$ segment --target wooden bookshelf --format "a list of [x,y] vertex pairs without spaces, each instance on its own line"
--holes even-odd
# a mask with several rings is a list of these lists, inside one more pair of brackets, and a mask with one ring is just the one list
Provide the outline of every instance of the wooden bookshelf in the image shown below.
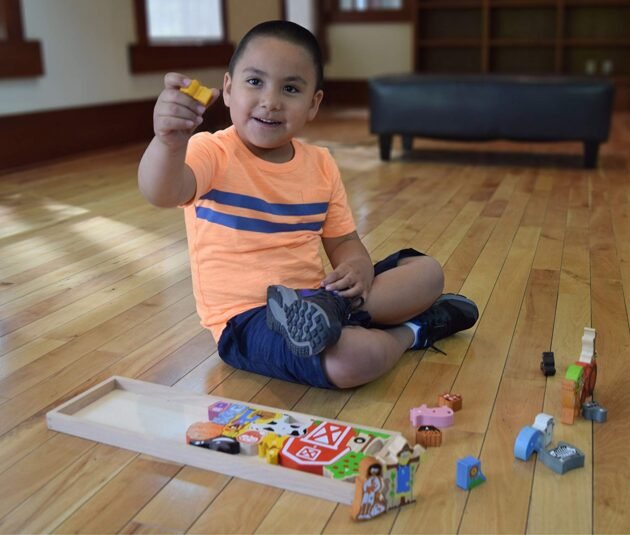
[[630,0],[416,0],[414,6],[414,62],[416,72],[537,74],[609,76],[615,81],[620,102],[628,103],[630,90]]

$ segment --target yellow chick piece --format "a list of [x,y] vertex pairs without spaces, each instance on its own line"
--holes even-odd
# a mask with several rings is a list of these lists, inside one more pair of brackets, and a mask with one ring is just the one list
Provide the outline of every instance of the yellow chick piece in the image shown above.
[[198,80],[192,80],[189,86],[180,88],[180,91],[190,96],[201,103],[205,106],[207,106],[213,95],[213,90],[204,86],[202,86]]

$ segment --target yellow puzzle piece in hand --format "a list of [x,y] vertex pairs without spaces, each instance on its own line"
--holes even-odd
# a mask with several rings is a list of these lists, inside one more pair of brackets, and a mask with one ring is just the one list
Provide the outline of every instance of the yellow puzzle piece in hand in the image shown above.
[[192,80],[189,86],[180,88],[180,91],[190,96],[196,100],[200,102],[205,106],[207,106],[213,95],[213,90],[204,86],[202,86],[198,80]]

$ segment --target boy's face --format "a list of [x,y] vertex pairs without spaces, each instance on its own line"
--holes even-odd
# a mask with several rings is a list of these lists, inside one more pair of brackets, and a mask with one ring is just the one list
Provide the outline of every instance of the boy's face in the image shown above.
[[224,102],[230,109],[231,118],[241,139],[254,154],[268,161],[283,162],[290,160],[293,156],[291,140],[305,124],[316,116],[323,94],[321,90],[316,91],[316,74],[312,59],[304,48],[277,38],[264,36],[255,38],[249,42],[234,68],[233,76],[226,72],[224,79]]

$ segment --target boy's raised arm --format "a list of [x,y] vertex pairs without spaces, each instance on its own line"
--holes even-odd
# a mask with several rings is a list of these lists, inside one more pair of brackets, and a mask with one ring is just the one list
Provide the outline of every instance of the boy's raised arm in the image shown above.
[[[160,93],[154,109],[153,122],[155,135],[145,152],[139,165],[138,176],[139,189],[148,201],[157,206],[164,207],[173,207],[187,202],[195,195],[196,183],[192,170],[185,163],[186,150],[188,142],[196,127],[201,124],[206,107],[191,97],[180,91],[180,87],[187,87],[192,80],[180,73],[168,73],[164,79],[164,90]],[[214,88],[209,105],[216,101],[220,92]]]

